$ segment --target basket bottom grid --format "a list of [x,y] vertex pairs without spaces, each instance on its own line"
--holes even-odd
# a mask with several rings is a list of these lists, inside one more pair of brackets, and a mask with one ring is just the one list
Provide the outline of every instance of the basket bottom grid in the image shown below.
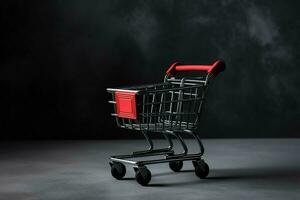
[[196,127],[194,123],[180,122],[176,122],[178,123],[166,121],[165,122],[147,123],[125,123],[120,126],[120,127],[128,129],[139,130],[150,131],[157,132],[161,132],[176,131],[191,130],[196,129]]

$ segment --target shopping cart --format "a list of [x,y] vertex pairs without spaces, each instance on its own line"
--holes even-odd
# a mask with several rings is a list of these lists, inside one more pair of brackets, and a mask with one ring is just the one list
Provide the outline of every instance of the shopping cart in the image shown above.
[[[151,173],[146,167],[146,165],[162,163],[168,162],[170,169],[176,172],[180,171],[183,166],[183,161],[191,160],[195,169],[195,174],[200,178],[206,178],[209,172],[209,167],[202,157],[204,152],[204,148],[196,131],[199,124],[199,120],[205,96],[209,81],[221,72],[225,70],[225,63],[217,59],[212,65],[184,65],[177,63],[172,64],[166,73],[163,83],[151,85],[113,89],[108,87],[107,91],[112,94],[112,100],[108,102],[114,104],[114,113],[111,115],[114,116],[119,127],[129,129],[141,131],[149,145],[149,149],[142,151],[137,151],[127,155],[118,155],[110,157],[111,161],[110,163],[112,176],[117,179],[121,179],[125,176],[126,170],[124,163],[133,165],[137,182],[142,185],[147,185],[151,179]],[[149,135],[154,132],[158,132],[162,134],[168,142],[169,146],[165,148],[155,149],[152,141]],[[192,135],[198,143],[200,149],[199,153],[188,153],[188,148],[182,137],[183,133]],[[184,151],[180,153],[175,154],[171,135],[176,136]],[[179,76],[178,72],[186,72],[188,71],[200,71],[201,76]],[[134,161],[132,158],[146,157],[144,156],[163,156],[163,158]]]

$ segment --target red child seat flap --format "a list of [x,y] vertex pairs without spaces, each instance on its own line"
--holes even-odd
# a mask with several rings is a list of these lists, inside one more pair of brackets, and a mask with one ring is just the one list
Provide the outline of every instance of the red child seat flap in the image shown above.
[[130,119],[137,119],[136,102],[136,92],[124,91],[116,91],[115,94],[116,108],[116,112],[118,116],[118,117]]

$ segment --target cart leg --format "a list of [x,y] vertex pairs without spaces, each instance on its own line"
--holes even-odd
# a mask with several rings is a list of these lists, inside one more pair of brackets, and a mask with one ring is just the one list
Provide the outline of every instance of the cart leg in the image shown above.
[[193,134],[196,139],[198,143],[200,148],[200,151],[201,157],[204,153],[204,147],[202,142],[198,134],[193,133]]
[[148,132],[142,131],[142,135],[143,134],[145,138],[147,143],[148,143],[149,147],[148,150],[140,151],[133,152],[133,155],[144,154],[144,153],[148,153],[152,151],[154,147],[153,143],[151,139],[147,133]]
[[171,139],[168,134],[163,133],[163,135],[168,142],[169,144],[168,149],[171,150],[173,149],[173,143]]
[[202,155],[204,154],[204,147],[198,134],[191,131],[187,131],[185,132],[189,133],[196,139],[200,149],[200,152],[195,154],[189,154],[192,155],[199,155],[197,156],[199,157],[192,161],[192,162],[195,169],[195,175],[202,179],[207,177],[209,173],[209,167],[207,163],[202,159]]
[[169,145],[167,148],[155,149],[154,148],[153,142],[151,138],[150,138],[148,133],[144,131],[142,131],[143,134],[146,140],[149,145],[149,146],[148,150],[138,151],[133,152],[132,155],[135,156],[151,154],[156,153],[163,153],[170,154],[174,153],[172,149],[173,148],[173,144],[171,139],[170,139],[168,135],[164,134],[163,134],[166,140],[168,141]]
[[192,135],[196,140],[199,146],[200,150],[200,152],[196,154],[200,154],[198,155],[201,156],[204,154],[204,148],[203,143],[202,143],[200,138],[198,134],[194,132],[190,131],[184,131]]
[[183,149],[183,152],[178,154],[169,155],[168,157],[173,157],[171,158],[180,157],[187,155],[188,151],[188,149],[183,139],[178,132],[170,132],[168,133],[173,135],[179,140],[181,145]]

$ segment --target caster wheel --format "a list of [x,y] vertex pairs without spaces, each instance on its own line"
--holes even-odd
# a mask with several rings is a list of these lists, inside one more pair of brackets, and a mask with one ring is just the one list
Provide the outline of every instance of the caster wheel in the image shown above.
[[201,159],[202,160],[199,160],[193,161],[193,164],[195,169],[195,173],[199,178],[203,179],[207,177],[209,173],[209,167],[207,163],[205,163],[205,161]]
[[174,171],[174,172],[178,172],[182,169],[183,165],[183,161],[173,161],[169,162],[169,165],[170,169]]
[[150,182],[151,178],[151,173],[145,166],[143,167],[134,168],[136,174],[135,176],[136,180],[140,185],[145,186]]
[[111,173],[113,177],[119,180],[123,178],[124,177],[126,173],[126,169],[125,165],[119,162],[111,162],[109,163],[111,167]]

